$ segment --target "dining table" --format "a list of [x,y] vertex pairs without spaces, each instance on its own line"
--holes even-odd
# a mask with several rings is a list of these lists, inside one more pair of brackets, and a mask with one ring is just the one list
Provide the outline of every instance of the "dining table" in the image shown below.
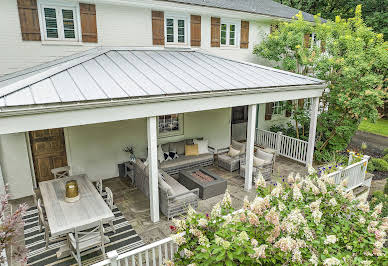
[[[114,219],[114,214],[104,200],[85,173],[57,179],[39,182],[39,185],[50,230],[52,237],[61,236],[73,232],[75,228],[84,227],[90,224],[94,224],[99,221],[103,220],[103,223],[108,223]],[[69,203],[70,202],[65,201],[66,187],[66,182],[73,180],[77,182],[80,199],[77,201]],[[57,253],[57,257],[64,257],[68,252],[68,247],[64,246]],[[108,238],[105,242],[109,242]]]

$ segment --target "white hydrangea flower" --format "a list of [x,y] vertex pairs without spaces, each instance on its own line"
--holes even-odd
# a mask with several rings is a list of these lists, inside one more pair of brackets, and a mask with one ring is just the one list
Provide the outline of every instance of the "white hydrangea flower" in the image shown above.
[[335,206],[337,205],[337,202],[335,198],[332,198],[329,202],[330,205]]
[[367,266],[372,265],[373,262],[368,260],[363,260],[365,261],[361,261],[360,264],[364,266]]
[[212,209],[211,214],[212,217],[217,217],[221,215],[221,206],[219,201]]
[[293,188],[293,199],[297,201],[302,200],[303,200],[303,196],[298,186],[296,185],[294,185]]
[[241,241],[248,241],[249,239],[249,238],[248,234],[244,231],[242,231],[238,236],[238,240]]
[[326,194],[327,193],[327,189],[325,184],[322,180],[318,179],[317,182],[318,187],[320,190],[322,194]]
[[310,163],[308,166],[308,171],[309,175],[312,175],[316,173],[316,171],[312,166]]
[[370,209],[369,208],[369,203],[367,202],[360,202],[357,206],[357,208],[366,213],[367,211],[368,213]]
[[315,211],[313,211],[312,214],[314,221],[316,224],[319,224],[321,219],[322,214],[323,213],[318,210]]
[[271,195],[274,197],[279,198],[279,197],[282,193],[283,192],[283,188],[282,185],[281,185],[277,183],[274,185],[276,185],[274,189],[271,191]]
[[318,265],[319,261],[318,262],[318,257],[314,254],[313,253],[309,261],[311,264],[315,266]]
[[383,205],[384,204],[380,203],[379,204],[375,206],[374,211],[378,214],[380,214],[382,211]]
[[198,220],[198,225],[201,227],[207,227],[208,224],[208,220],[204,218],[202,218]]
[[250,207],[250,203],[247,196],[245,196],[243,202],[243,208],[244,210],[248,210]]
[[175,265],[173,261],[171,260],[165,259],[163,263],[163,265],[168,266],[174,266]]
[[301,263],[302,261],[302,256],[300,251],[299,248],[295,248],[297,249],[294,249],[292,259],[293,262],[297,263]]
[[280,238],[275,244],[274,247],[278,248],[282,251],[285,252],[289,252],[296,248],[297,246],[297,242],[289,236],[285,237]]
[[310,202],[309,208],[310,206],[311,211],[319,210],[322,199],[323,198],[319,198],[319,199],[311,203]]
[[323,264],[326,266],[339,265],[341,264],[340,260],[336,259],[338,258],[333,257],[332,258],[328,258],[323,261]]
[[278,207],[279,211],[283,211],[286,207],[284,203],[283,202],[279,202]]
[[257,258],[255,259],[262,258],[266,258],[265,251],[265,249],[269,246],[267,245],[262,245],[258,247],[256,247],[253,249],[255,252],[254,254],[250,254],[248,255],[252,258]]
[[180,246],[181,245],[187,242],[186,241],[185,237],[182,234],[178,233],[180,234],[175,234],[171,236],[173,241],[178,245]]
[[290,183],[294,183],[295,182],[294,175],[293,177],[294,173],[292,172],[288,175],[287,182]]
[[346,188],[348,185],[348,178],[344,178],[341,182],[340,184],[341,186]]
[[266,182],[263,176],[260,171],[259,171],[255,181],[256,182],[255,185],[256,183],[256,188],[260,187],[265,188],[266,186]]
[[365,224],[366,220],[363,216],[361,216],[359,217],[359,221],[361,224]]
[[258,241],[256,239],[252,238],[251,240],[251,244],[254,248],[255,247],[258,245]]
[[352,191],[348,191],[345,195],[344,197],[350,201],[353,201],[355,198]]
[[228,190],[226,190],[222,201],[222,206],[225,207],[231,207],[231,203],[232,203],[230,194],[229,194]]
[[186,229],[186,221],[182,219],[177,219],[173,218],[172,221],[174,224],[178,231],[182,231]]
[[336,236],[334,235],[328,235],[325,240],[324,243],[325,244],[335,244],[337,240]]
[[295,178],[294,178],[296,183],[300,182],[301,178],[300,174],[298,173],[296,173]]
[[194,254],[193,252],[185,248],[184,251],[184,255],[188,258],[192,257]]
[[196,214],[196,212],[192,207],[190,204],[188,207],[188,212],[187,210],[188,217],[189,219]]

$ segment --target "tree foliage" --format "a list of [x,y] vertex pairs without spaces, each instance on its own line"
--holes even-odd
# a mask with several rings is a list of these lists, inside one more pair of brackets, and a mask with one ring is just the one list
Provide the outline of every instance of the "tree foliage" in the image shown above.
[[383,33],[385,40],[388,40],[388,0],[274,0],[288,6],[313,14],[321,14],[322,17],[326,19],[335,20],[335,17],[339,15],[343,18],[351,18],[357,5],[363,5],[363,14],[366,25],[373,28],[375,32]]
[[[322,23],[317,15],[315,25],[305,21],[300,12],[293,21],[280,24],[277,30],[268,36],[262,43],[255,47],[254,53],[258,55],[276,62],[285,70],[296,72],[300,74],[309,75],[327,81],[328,87],[320,99],[320,113],[317,126],[317,159],[321,159],[334,151],[344,150],[362,119],[376,120],[378,116],[377,107],[383,104],[382,98],[386,95],[388,82],[387,76],[388,72],[388,43],[384,42],[382,34],[375,33],[365,25],[361,16],[361,6],[357,6],[354,18],[343,19],[338,16],[335,20]],[[310,39],[310,43],[305,43],[305,34],[315,33],[315,42]]]

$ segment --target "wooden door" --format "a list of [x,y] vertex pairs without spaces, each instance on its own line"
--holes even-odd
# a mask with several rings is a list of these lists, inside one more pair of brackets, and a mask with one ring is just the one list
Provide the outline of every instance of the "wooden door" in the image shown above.
[[64,133],[62,127],[57,129],[53,129],[41,130],[29,132],[31,147],[32,154],[34,166],[35,174],[37,182],[49,180],[54,178],[53,174],[51,173],[51,169],[60,167],[67,166],[66,147],[65,149]]

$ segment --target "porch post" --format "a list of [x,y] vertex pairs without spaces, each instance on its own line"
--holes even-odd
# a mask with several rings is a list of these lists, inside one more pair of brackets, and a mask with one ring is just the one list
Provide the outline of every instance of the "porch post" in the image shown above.
[[0,165],[0,195],[6,194],[5,193],[5,186],[3,174],[1,166],[1,163]]
[[252,186],[253,155],[254,151],[255,136],[255,132],[256,114],[257,106],[258,105],[254,104],[248,106],[248,115],[247,136],[246,151],[245,180],[245,184],[244,189],[247,191],[251,190]]
[[159,221],[159,209],[158,180],[157,143],[156,117],[147,117],[147,133],[148,149],[149,171],[149,187],[150,207],[150,211],[151,221],[155,223]]
[[319,97],[313,97],[312,100],[310,116],[309,141],[308,139],[308,143],[307,154],[306,166],[308,165],[312,165],[313,160],[313,156],[315,144],[316,132],[318,109]]

